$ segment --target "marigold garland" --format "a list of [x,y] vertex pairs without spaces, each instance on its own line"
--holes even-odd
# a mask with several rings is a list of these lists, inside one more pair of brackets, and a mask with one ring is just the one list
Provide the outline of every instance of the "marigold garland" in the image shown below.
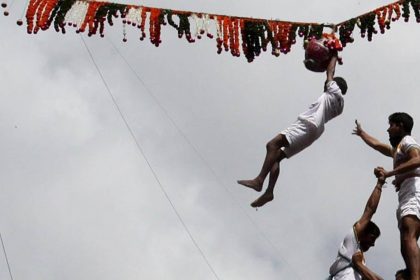
[[[123,36],[123,41],[127,41],[125,27],[130,25],[140,30],[140,40],[144,40],[146,36],[146,21],[148,25],[150,42],[157,47],[162,42],[161,35],[162,26],[167,24],[176,29],[179,38],[185,37],[188,42],[194,42],[205,34],[211,39],[213,35],[210,31],[211,24],[215,25],[217,53],[228,51],[234,56],[239,57],[242,53],[250,63],[271,45],[271,55],[277,56],[288,53],[296,42],[297,35],[303,39],[304,44],[313,38],[327,38],[325,44],[331,49],[340,51],[349,43],[354,41],[353,36],[356,26],[360,31],[360,36],[370,41],[378,31],[382,34],[391,27],[391,23],[403,18],[405,22],[409,21],[411,11],[413,11],[416,21],[420,23],[420,0],[402,0],[389,4],[357,17],[345,21],[335,25],[327,25],[316,23],[291,22],[211,14],[189,12],[132,5],[126,5],[101,1],[79,0],[29,0],[26,15],[27,30],[29,34],[35,34],[40,30],[48,30],[53,23],[55,31],[65,33],[65,25],[76,28],[76,32],[83,32],[87,29],[89,37],[98,33],[103,38],[106,23],[112,26],[114,18],[121,18],[124,27]],[[324,27],[331,27],[337,33],[325,34]],[[7,5],[4,1],[0,6],[6,10]],[[18,25],[22,25],[22,20],[17,20]],[[8,15],[7,9],[3,14]]]

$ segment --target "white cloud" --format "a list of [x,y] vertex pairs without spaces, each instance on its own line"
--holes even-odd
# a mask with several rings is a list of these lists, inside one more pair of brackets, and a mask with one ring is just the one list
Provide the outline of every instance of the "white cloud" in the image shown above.
[[[378,165],[391,166],[390,160],[377,155],[351,134],[356,117],[369,132],[386,142],[387,116],[394,111],[407,111],[418,121],[417,75],[419,26],[413,22],[395,22],[390,30],[368,42],[359,37],[343,51],[344,64],[336,72],[347,79],[349,88],[343,115],[329,123],[323,136],[307,150],[283,163],[274,201],[257,211],[248,206],[259,194],[236,185],[236,179],[257,175],[265,153],[265,143],[294,120],[320,93],[325,76],[307,71],[302,64],[303,50],[299,41],[290,54],[276,58],[267,51],[249,65],[244,58],[233,58],[228,52],[217,56],[215,40],[204,39],[194,45],[178,39],[173,29],[165,26],[162,37],[163,42],[158,49],[146,41],[138,42],[136,30],[130,30],[127,43],[123,44],[121,26],[106,27],[106,38],[84,38],[141,150],[137,146],[98,74],[79,36],[71,29],[64,35],[49,31],[29,36],[13,22],[21,6],[16,5],[9,18],[1,17],[0,68],[1,91],[0,120],[2,156],[0,160],[0,226],[15,279],[214,279],[213,274],[173,210],[171,202],[220,279],[282,278],[299,279],[326,277],[342,238],[361,213],[375,181],[371,170]],[[165,1],[146,1],[145,5],[238,15],[299,20],[341,21],[387,3],[385,1],[342,3],[330,1],[324,5],[315,2],[281,3],[277,1],[251,2]],[[385,190],[379,210],[375,217],[383,232],[375,247],[368,255],[368,264],[386,279],[392,279],[396,270],[402,267],[395,217],[396,196],[391,187]],[[4,257],[0,257],[0,278],[8,278]],[[124,56],[141,80],[130,69],[119,54]],[[415,125],[413,135],[420,139],[419,127]]]

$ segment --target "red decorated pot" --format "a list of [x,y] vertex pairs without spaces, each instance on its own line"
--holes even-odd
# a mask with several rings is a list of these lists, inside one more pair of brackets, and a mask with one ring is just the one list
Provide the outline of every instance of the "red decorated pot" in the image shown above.
[[328,65],[331,58],[331,53],[328,47],[323,44],[326,39],[315,40],[317,39],[311,39],[308,43],[305,49],[305,58],[304,63],[306,68],[311,71],[318,72],[322,72],[326,71]]

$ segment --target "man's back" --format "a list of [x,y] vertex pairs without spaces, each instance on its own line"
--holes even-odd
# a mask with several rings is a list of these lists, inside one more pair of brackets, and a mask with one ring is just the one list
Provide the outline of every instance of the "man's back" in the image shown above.
[[[406,135],[400,142],[393,154],[394,162],[394,168],[398,167],[401,164],[408,161],[410,159],[409,156],[408,151],[413,148],[420,149],[419,145],[413,137],[409,135]],[[416,169],[400,174],[395,175],[396,181],[400,182],[401,183],[403,179],[410,177],[416,176],[420,176],[420,168],[416,168]]]
[[323,128],[324,124],[331,120],[333,118],[341,114],[343,110],[344,104],[344,100],[340,89],[335,81],[329,81],[327,84],[327,91],[322,94],[317,100],[316,102],[312,103],[310,107],[304,112],[300,114],[298,118],[304,121],[308,121],[312,123],[319,128]]
[[352,257],[356,252],[360,250],[360,248],[355,231],[353,226],[351,231],[345,237],[341,245],[337,256],[335,261],[331,266],[329,271],[334,280],[361,280],[361,276],[352,266]]

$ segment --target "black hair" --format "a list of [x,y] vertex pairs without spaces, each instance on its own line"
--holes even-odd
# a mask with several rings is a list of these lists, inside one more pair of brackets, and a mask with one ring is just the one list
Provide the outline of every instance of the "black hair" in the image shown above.
[[344,78],[340,77],[335,77],[332,79],[336,82],[340,89],[343,95],[345,95],[347,91],[348,87],[346,82]]
[[365,229],[364,228],[364,233],[367,234],[371,234],[375,236],[377,238],[379,237],[381,233],[379,228],[374,222],[370,221],[369,221]]
[[[344,78],[340,77],[334,77],[333,80],[334,81],[336,82],[341,91],[342,95],[345,95],[347,91],[348,87],[346,82]],[[326,80],[324,84],[324,92],[328,91],[327,90],[327,85],[328,81]]]
[[402,123],[403,128],[405,132],[409,135],[411,135],[411,132],[414,124],[413,119],[409,114],[402,112],[395,112],[388,117],[388,121],[396,124]]
[[395,275],[395,277],[399,276],[399,275],[403,276],[403,279],[409,279],[410,275],[408,270],[406,269],[400,269],[402,270],[398,270]]

